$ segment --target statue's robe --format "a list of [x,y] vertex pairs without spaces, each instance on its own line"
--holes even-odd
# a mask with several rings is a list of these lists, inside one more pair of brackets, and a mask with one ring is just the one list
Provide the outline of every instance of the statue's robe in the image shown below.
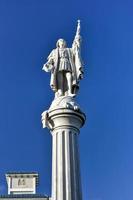
[[[83,73],[83,68],[80,56],[80,53],[77,48],[76,52],[75,50],[74,52],[72,48],[66,48],[68,54],[69,60],[71,66],[72,72],[72,93],[75,95],[79,87],[79,81],[82,77]],[[52,50],[52,51],[48,57],[48,63],[49,61],[53,63],[53,70],[51,70],[51,76],[50,85],[52,89],[56,92],[58,89],[57,77],[59,70],[59,51],[57,47],[56,49]]]

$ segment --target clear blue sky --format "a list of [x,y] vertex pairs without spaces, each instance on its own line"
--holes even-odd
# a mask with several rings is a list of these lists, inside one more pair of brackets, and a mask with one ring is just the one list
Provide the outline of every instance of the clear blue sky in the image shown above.
[[53,98],[53,94],[49,86],[49,82],[50,74],[44,73],[41,69],[50,51],[55,47],[55,43],[58,38],[63,37],[68,43],[70,47],[74,37],[76,26],[76,21],[79,17],[82,21],[82,35],[83,39],[82,48],[82,55],[85,65],[85,76],[81,84],[80,90],[77,100],[87,115],[87,120],[85,125],[82,129],[79,139],[80,145],[81,169],[84,200],[133,200],[133,55],[133,2],[130,0],[82,0],[76,1],[66,0],[0,0],[0,194],[7,193],[4,174],[8,171],[37,171],[40,175],[40,184],[37,192],[50,195],[51,179],[51,137],[49,131],[45,129],[43,130],[41,124],[41,113],[48,108]]

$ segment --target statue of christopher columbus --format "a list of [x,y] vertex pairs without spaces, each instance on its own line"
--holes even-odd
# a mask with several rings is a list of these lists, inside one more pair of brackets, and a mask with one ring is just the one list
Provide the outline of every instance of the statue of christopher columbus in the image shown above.
[[83,66],[80,54],[81,45],[80,26],[80,20],[78,20],[78,22],[76,34],[71,48],[67,48],[66,40],[62,39],[58,39],[56,43],[56,48],[52,50],[52,51],[48,57],[48,60],[45,65],[44,63],[43,70],[47,72],[51,72],[51,78],[50,85],[52,89],[55,93],[55,97],[68,96],[73,97],[76,95],[79,88],[79,82],[83,77]]

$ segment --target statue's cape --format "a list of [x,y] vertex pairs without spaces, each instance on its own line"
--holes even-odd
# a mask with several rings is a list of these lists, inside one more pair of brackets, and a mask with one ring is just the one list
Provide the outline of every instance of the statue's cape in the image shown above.
[[[67,51],[69,56],[69,60],[71,65],[72,73],[72,87],[73,93],[77,93],[76,92],[79,87],[78,85],[80,78],[81,80],[81,74],[83,73],[81,61],[79,54],[79,52],[78,51],[74,52],[73,51],[71,48],[67,48]],[[58,88],[57,83],[57,76],[59,65],[59,55],[58,48],[57,48],[53,50],[50,54],[48,58],[48,59],[52,58],[54,61],[54,69],[52,73],[51,74],[51,79],[50,83],[51,87],[54,91],[57,91]]]

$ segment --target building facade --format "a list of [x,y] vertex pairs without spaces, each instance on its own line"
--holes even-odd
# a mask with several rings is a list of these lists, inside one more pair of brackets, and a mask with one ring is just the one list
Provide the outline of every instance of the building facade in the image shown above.
[[0,200],[35,200],[35,199],[40,200],[47,200],[51,199],[49,197],[44,195],[40,195],[36,193],[38,184],[39,184],[39,178],[38,173],[34,172],[10,172],[5,175],[6,176],[7,186],[8,194],[6,195],[0,195]]

